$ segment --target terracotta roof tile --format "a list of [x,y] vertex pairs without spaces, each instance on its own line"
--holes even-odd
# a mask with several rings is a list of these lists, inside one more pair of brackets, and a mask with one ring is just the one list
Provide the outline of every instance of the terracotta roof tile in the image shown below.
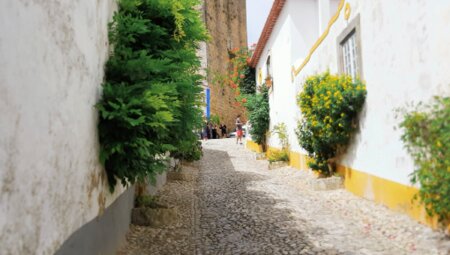
[[252,57],[249,65],[254,68],[255,68],[259,60],[269,38],[278,19],[286,1],[287,0],[275,0],[273,4],[259,39]]

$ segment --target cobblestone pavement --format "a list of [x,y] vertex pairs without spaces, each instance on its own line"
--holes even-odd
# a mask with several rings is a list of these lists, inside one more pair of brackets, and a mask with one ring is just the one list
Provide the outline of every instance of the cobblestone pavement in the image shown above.
[[245,149],[243,145],[236,145],[233,139],[211,140],[204,143],[204,156],[196,167],[184,169],[194,175],[191,182],[170,182],[161,192],[162,200],[175,204],[181,203],[180,223],[175,226],[157,230],[143,227],[133,227],[128,236],[128,245],[121,254],[325,254],[424,254],[450,254],[450,240],[442,233],[433,231],[402,214],[396,213],[382,206],[355,196],[345,190],[321,191],[310,190],[306,184],[313,176],[306,172],[293,169],[288,167],[274,170],[267,170],[267,161],[258,161],[254,159],[254,154]]

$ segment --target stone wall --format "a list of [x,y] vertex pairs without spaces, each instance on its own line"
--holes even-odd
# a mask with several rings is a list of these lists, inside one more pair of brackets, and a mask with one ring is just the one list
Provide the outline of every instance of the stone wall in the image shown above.
[[234,93],[229,86],[222,86],[214,82],[214,76],[219,75],[226,75],[228,72],[228,50],[238,47],[247,47],[246,12],[246,1],[242,0],[204,0],[204,7],[205,22],[210,35],[211,39],[207,46],[208,82],[211,89],[211,114],[219,115],[222,123],[226,123],[229,131],[233,128],[236,115],[245,113],[243,107],[235,105],[235,97]]

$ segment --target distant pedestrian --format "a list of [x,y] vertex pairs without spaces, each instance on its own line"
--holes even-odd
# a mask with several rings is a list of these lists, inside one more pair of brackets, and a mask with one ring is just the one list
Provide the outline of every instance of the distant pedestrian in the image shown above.
[[212,130],[212,139],[216,139],[218,138],[217,125],[213,125]]
[[241,145],[242,143],[243,129],[242,131],[243,124],[241,120],[240,119],[240,115],[238,115],[236,119],[235,126],[236,124],[236,145],[239,141]]
[[207,125],[207,138],[210,139],[212,138],[212,127],[211,123],[208,122]]
[[207,141],[208,139],[208,130],[209,128],[207,123],[205,123],[204,127],[203,125],[202,133],[202,137],[204,141]]
[[227,128],[226,124],[223,124],[221,129],[222,137],[227,138]]

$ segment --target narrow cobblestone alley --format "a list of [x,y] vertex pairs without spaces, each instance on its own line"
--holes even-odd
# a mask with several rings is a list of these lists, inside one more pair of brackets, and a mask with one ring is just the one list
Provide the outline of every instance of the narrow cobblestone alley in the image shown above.
[[448,254],[450,242],[444,235],[419,224],[404,215],[396,213],[372,202],[357,197],[344,190],[316,191],[307,188],[307,180],[313,178],[310,174],[287,167],[274,170],[267,170],[267,161],[254,159],[254,154],[240,145],[236,145],[233,139],[210,140],[203,144],[204,150],[203,159],[183,169],[192,176],[183,181],[170,181],[160,193],[160,201],[180,207],[178,225],[159,229],[133,226],[127,237],[128,243],[119,254],[360,254]]

